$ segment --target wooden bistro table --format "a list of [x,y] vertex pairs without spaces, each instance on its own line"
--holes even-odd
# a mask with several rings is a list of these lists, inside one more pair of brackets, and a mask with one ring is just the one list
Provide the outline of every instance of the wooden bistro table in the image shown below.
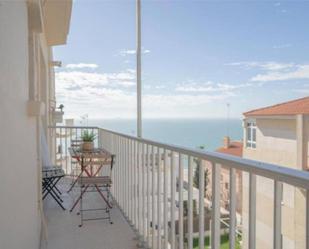
[[[77,182],[82,182],[80,178],[86,177],[91,178],[100,177],[101,170],[103,166],[110,165],[110,173],[111,175],[114,159],[114,155],[102,148],[95,148],[89,151],[82,150],[79,148],[72,147],[68,149],[71,157],[75,158],[80,166],[80,173],[73,183],[68,191],[69,193],[73,188]],[[90,185],[89,184],[84,187],[79,196],[75,202],[70,210],[72,212]],[[94,186],[97,191],[101,196],[106,203],[109,208],[112,207],[107,198],[103,194],[98,185],[99,184],[94,184]]]

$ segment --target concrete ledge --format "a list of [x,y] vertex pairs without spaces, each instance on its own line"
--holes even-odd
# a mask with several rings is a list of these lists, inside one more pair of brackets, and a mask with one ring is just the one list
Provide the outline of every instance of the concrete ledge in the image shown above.
[[45,104],[43,102],[39,101],[29,100],[27,103],[27,112],[29,116],[43,116],[45,113]]

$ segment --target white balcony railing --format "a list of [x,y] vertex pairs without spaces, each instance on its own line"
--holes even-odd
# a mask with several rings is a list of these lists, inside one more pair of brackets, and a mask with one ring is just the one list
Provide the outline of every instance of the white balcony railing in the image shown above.
[[[229,239],[230,249],[235,248],[237,240],[236,199],[236,169],[245,172],[248,176],[249,181],[248,200],[248,242],[243,248],[256,249],[256,220],[257,176],[265,177],[273,182],[273,215],[273,248],[277,249],[282,248],[282,207],[281,203],[282,197],[282,185],[287,184],[301,189],[305,199],[305,234],[303,239],[308,249],[309,219],[309,173],[302,171],[213,152],[200,151],[139,138],[95,127],[60,127],[50,129],[69,132],[75,129],[90,129],[98,133],[97,145],[103,147],[116,155],[113,177],[113,183],[112,194],[125,216],[131,224],[139,237],[141,243],[151,248],[162,249],[170,248],[174,249],[193,248],[193,238],[198,237],[199,249],[204,248],[205,235],[210,236],[211,248],[216,249],[220,248],[220,235],[221,229],[220,214],[220,170],[222,165],[228,168],[230,180],[229,189]],[[211,191],[211,232],[207,231],[205,223],[205,200],[204,191],[197,191],[197,189],[204,189],[204,172],[208,166],[211,171],[212,182]],[[199,167],[199,176],[198,188],[194,184],[194,169],[198,163],[204,167]],[[70,143],[71,136],[66,136],[62,138],[56,143],[67,148]],[[194,227],[198,224],[198,234],[196,235]],[[60,161],[64,168],[67,162]],[[65,154],[67,150],[61,150],[61,154]],[[198,209],[193,205],[198,203]]]
[[85,131],[93,132],[96,135],[94,143],[96,147],[100,147],[99,141],[100,143],[99,136],[99,127],[81,126],[52,126],[54,127],[49,127],[50,131],[50,139],[52,147],[52,150],[54,153],[51,158],[53,159],[54,163],[61,166],[67,175],[72,175],[72,167],[69,153],[68,148],[72,146],[72,144],[80,142],[82,133]]

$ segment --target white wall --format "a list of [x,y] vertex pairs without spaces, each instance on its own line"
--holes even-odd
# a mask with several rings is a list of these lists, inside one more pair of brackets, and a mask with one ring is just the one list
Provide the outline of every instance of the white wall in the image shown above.
[[29,84],[28,77],[28,39],[27,10],[26,3],[22,1],[0,1],[0,110],[0,135],[1,139],[0,148],[0,233],[0,249],[34,249],[39,247],[40,235],[40,218],[38,206],[37,167],[36,128],[36,118],[27,116],[27,102],[29,98],[28,88]]
[[256,136],[256,148],[246,148],[246,144],[244,142],[243,157],[265,162],[277,164],[293,168],[296,168],[296,147],[296,121],[293,119],[279,120],[281,119],[257,119],[256,122],[257,127]]

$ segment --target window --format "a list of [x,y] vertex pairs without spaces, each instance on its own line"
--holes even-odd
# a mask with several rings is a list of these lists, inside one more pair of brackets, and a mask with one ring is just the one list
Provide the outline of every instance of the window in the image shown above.
[[248,122],[247,125],[246,130],[247,128],[247,137],[246,146],[249,148],[256,148],[256,123],[252,121],[250,122]]

